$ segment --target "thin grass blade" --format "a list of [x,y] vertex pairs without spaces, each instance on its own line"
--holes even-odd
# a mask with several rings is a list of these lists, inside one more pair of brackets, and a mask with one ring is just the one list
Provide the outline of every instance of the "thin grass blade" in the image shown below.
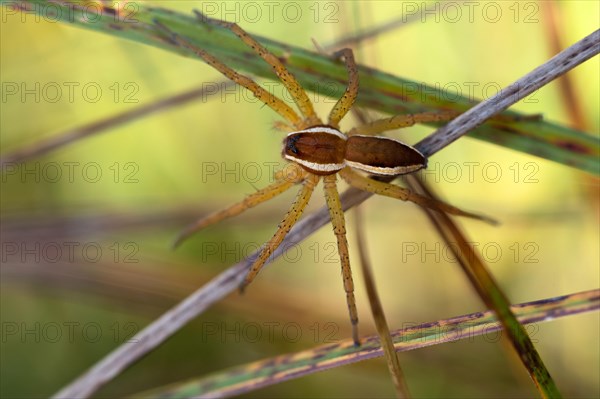
[[[126,3],[125,8],[115,9],[103,3],[96,3],[93,8],[88,1],[61,1],[33,0],[16,2],[7,0],[0,0],[1,5],[24,12],[47,16],[50,11],[57,21],[150,45],[188,56],[193,55],[169,41],[159,31],[153,21],[157,20],[213,54],[235,69],[268,78],[274,78],[271,68],[258,57],[246,57],[247,48],[230,32],[224,28],[201,23],[193,16],[137,3]],[[487,123],[468,133],[472,137],[575,167],[599,175],[600,139],[580,131],[542,120],[518,120],[525,116],[508,110],[501,114],[510,118],[505,122]],[[463,111],[473,106],[473,102],[467,97],[461,97],[437,88],[385,73],[372,68],[360,66],[361,90],[356,105],[391,114],[410,113],[448,109]],[[286,64],[305,88],[327,96],[338,97],[343,93],[346,75],[344,66],[332,58],[256,35],[257,39],[278,56],[286,59]],[[327,90],[323,90],[323,82],[332,83]]]
[[[344,365],[382,356],[383,352],[377,336],[364,338],[362,347],[356,348],[350,339],[334,344],[316,347],[309,350],[288,354],[243,365],[209,375],[134,395],[133,397],[160,398],[180,398],[199,397],[222,398],[249,392],[288,380]],[[492,312],[486,311],[432,322],[409,328],[393,331],[391,335],[397,351],[407,351],[490,333],[503,330]],[[592,290],[574,294],[515,305],[511,307],[519,322],[524,325],[552,320],[570,315],[598,310],[600,306],[600,290]]]

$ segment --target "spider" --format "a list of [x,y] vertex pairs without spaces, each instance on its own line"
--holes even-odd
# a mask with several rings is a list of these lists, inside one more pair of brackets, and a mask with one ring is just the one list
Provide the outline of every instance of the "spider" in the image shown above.
[[184,230],[177,239],[175,246],[199,230],[223,220],[232,217],[273,198],[298,184],[302,185],[296,198],[271,239],[264,245],[240,286],[241,291],[252,282],[275,249],[279,246],[287,234],[299,219],[308,203],[317,184],[322,179],[326,201],[337,242],[346,299],[352,327],[352,335],[355,345],[360,345],[357,325],[358,320],[346,233],[344,214],[337,188],[337,177],[338,173],[350,186],[376,194],[411,202],[437,211],[484,220],[485,217],[461,210],[453,206],[416,194],[405,188],[365,176],[360,171],[375,175],[391,176],[411,173],[426,167],[427,159],[416,149],[395,139],[375,135],[386,131],[425,122],[450,120],[458,114],[452,111],[437,113],[428,112],[396,116],[378,120],[353,128],[345,134],[340,131],[339,123],[350,110],[357,96],[359,84],[358,68],[351,49],[347,48],[341,50],[332,55],[336,59],[343,58],[349,77],[344,94],[331,109],[326,124],[317,116],[307,95],[292,73],[287,70],[282,61],[269,51],[235,23],[209,18],[195,11],[201,21],[230,30],[259,56],[271,66],[281,82],[291,95],[300,112],[300,115],[285,102],[264,89],[248,77],[238,73],[205,50],[196,46],[158,21],[153,21],[173,44],[188,49],[231,80],[249,90],[262,102],[280,115],[286,122],[276,122],[276,127],[289,132],[283,141],[282,157],[292,163],[287,167],[275,173],[274,182],[250,195],[242,201],[200,219]]

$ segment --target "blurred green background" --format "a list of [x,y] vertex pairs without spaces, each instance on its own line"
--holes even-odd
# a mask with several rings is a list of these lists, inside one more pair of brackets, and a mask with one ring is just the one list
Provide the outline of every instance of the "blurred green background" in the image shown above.
[[[2,225],[0,394],[4,397],[44,397],[52,394],[219,272],[246,256],[270,237],[294,196],[293,190],[237,218],[207,229],[174,252],[169,247],[177,232],[196,217],[235,201],[270,182],[273,165],[284,165],[279,156],[282,134],[271,127],[277,116],[239,89],[140,119],[4,171],[0,198]],[[346,36],[409,14],[426,3],[435,9],[401,28],[380,35],[355,49],[359,62],[413,80],[484,99],[552,57],[546,2],[477,2],[470,8],[459,2],[201,2],[151,3],[187,12],[196,7],[213,17],[236,21],[249,32],[312,49],[311,38],[324,46]],[[461,224],[514,304],[599,287],[598,179],[575,169],[470,139],[462,139],[435,155],[423,175],[452,204],[494,216],[503,223],[498,227],[461,219]],[[2,8],[0,71],[2,83],[0,126],[2,154],[73,128],[199,86],[223,81],[220,75],[205,64],[150,47]],[[333,233],[326,226],[266,269],[243,296],[232,294],[98,392],[98,398],[128,394],[248,362],[350,337],[350,332]],[[483,306],[419,208],[385,198],[372,198],[364,205],[366,233],[379,291],[392,329],[481,310]],[[489,337],[478,337],[400,355],[414,397],[525,397],[538,395],[510,348]],[[596,312],[531,326],[532,338],[562,392],[569,397],[599,397],[599,317]],[[248,397],[390,397],[394,394],[384,360],[376,359],[291,381],[252,393]],[[598,28],[600,9],[597,2],[573,1],[557,3],[559,38],[564,48]],[[599,134],[599,64],[597,56],[569,73],[585,119],[583,131]],[[515,105],[514,109],[573,126],[556,81]],[[375,333],[357,263],[354,268],[361,334]],[[413,144],[432,129],[417,127],[389,134]],[[335,101],[311,95],[321,116],[325,116]],[[356,263],[353,216],[347,213],[351,258]],[[319,188],[307,212],[324,205]],[[350,128],[357,121],[349,116],[341,126]]]

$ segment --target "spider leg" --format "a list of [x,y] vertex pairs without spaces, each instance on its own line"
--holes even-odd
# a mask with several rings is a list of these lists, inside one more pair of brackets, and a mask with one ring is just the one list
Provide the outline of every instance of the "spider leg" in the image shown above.
[[313,106],[306,93],[295,77],[283,64],[280,59],[273,54],[257,41],[237,24],[207,17],[197,10],[193,10],[201,21],[221,26],[231,31],[237,36],[257,54],[272,67],[275,73],[291,95],[304,117],[310,121],[308,124],[312,125],[320,123],[319,119],[314,110]]
[[354,287],[349,258],[348,244],[346,236],[346,232],[344,214],[337,189],[336,182],[336,175],[332,174],[324,177],[324,187],[327,204],[329,209],[330,217],[334,230],[337,241],[342,270],[343,283],[352,327],[352,334],[354,342],[356,346],[360,345],[358,334],[358,317],[354,293]]
[[300,123],[301,119],[291,107],[281,100],[260,86],[247,76],[238,73],[226,65],[208,52],[196,46],[186,39],[174,32],[158,21],[154,20],[155,25],[167,35],[176,44],[191,51],[225,76],[236,83],[244,87],[253,93],[255,97],[268,106],[291,123],[295,125]]
[[238,215],[249,209],[269,200],[286,191],[304,178],[307,172],[304,171],[299,167],[294,164],[296,173],[292,174],[287,170],[280,171],[275,176],[275,182],[268,186],[248,196],[241,201],[221,210],[208,215],[198,220],[183,230],[177,238],[173,246],[176,247],[196,232],[208,226]]
[[497,221],[487,216],[464,211],[458,208],[440,201],[419,195],[405,188],[400,187],[396,185],[371,179],[361,175],[348,167],[346,167],[339,172],[342,177],[348,184],[361,190],[389,197],[412,202],[424,207],[454,215],[467,217],[480,220],[492,224],[497,224]]
[[298,220],[309,201],[314,189],[320,178],[320,177],[311,173],[306,173],[303,185],[290,209],[279,225],[277,230],[273,236],[263,247],[258,257],[253,264],[247,274],[244,281],[240,284],[240,290],[243,291],[247,285],[251,283],[271,255],[281,243],[290,230]]
[[294,127],[287,123],[283,121],[278,120],[274,122],[273,125],[274,128],[283,132],[288,133],[294,130]]
[[445,121],[449,121],[457,116],[462,112],[454,111],[445,111],[441,112],[426,112],[422,113],[398,115],[388,118],[380,119],[354,128],[347,132],[348,136],[357,135],[376,135],[383,132],[394,129],[412,126],[418,123]]
[[345,116],[352,106],[356,99],[359,87],[359,81],[358,68],[355,61],[352,50],[348,48],[344,48],[334,54],[334,57],[343,57],[345,62],[349,77],[348,84],[344,93],[342,96],[334,106],[330,112],[328,120],[328,124],[336,128],[339,128],[339,123],[344,116]]

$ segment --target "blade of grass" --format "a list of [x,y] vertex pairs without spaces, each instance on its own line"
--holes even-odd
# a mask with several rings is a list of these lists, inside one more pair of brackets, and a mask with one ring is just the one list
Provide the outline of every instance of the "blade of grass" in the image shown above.
[[370,260],[367,253],[366,243],[366,239],[363,228],[361,207],[357,206],[354,211],[357,248],[358,249],[361,268],[364,278],[367,293],[371,310],[378,334],[381,346],[383,350],[396,392],[397,398],[411,398],[409,389],[400,365],[399,359],[394,347],[393,341],[381,302],[376,288]]
[[506,109],[520,99],[525,97],[583,62],[596,55],[600,52],[600,30],[598,30],[563,51],[504,89],[495,95],[471,108],[448,123],[420,143],[423,147],[425,145],[430,149],[423,154],[428,155],[432,152],[436,152],[462,136],[464,131],[469,131],[479,126],[482,122]]
[[[397,397],[411,398],[410,391],[400,364],[399,358],[393,346],[393,342],[383,308],[376,287],[369,256],[367,250],[366,236],[364,229],[361,206],[357,206],[354,211],[354,217],[357,247],[359,255],[359,262],[362,271],[371,311],[385,356],[389,371],[396,390]],[[354,115],[361,124],[367,123],[368,119],[360,109],[354,108],[352,111]]]
[[[558,398],[562,397],[556,385],[533,344],[527,332],[510,308],[510,302],[486,267],[482,259],[470,244],[465,235],[446,213],[434,212],[424,209],[433,225],[444,240],[473,286],[487,307],[493,310],[500,322],[506,335],[535,384],[543,398]],[[427,186],[424,182],[415,175],[409,175],[405,177],[410,189],[432,198],[440,200]]]
[[[406,26],[411,23],[415,22],[419,22],[424,14],[429,15],[434,15],[441,10],[440,4],[448,0],[441,0],[440,2],[432,3],[426,7],[425,3],[421,3],[421,9],[413,12],[407,15],[402,15],[396,18],[393,18],[383,24],[366,29],[350,36],[339,39],[325,45],[323,47],[329,50],[350,46],[354,46],[360,43],[364,43],[376,38],[380,38],[384,34]],[[355,13],[356,16],[361,14]]]
[[[572,124],[575,128],[584,130],[588,125],[586,121],[582,105],[582,99],[576,93],[572,79],[567,74],[557,80],[561,94],[560,98]],[[561,42],[561,36],[562,20],[559,21],[558,15],[560,15],[560,3],[550,1],[548,2],[540,2],[541,10],[544,16],[541,20],[545,29],[550,53],[556,53],[560,51],[564,48]]]
[[43,155],[57,149],[73,143],[84,138],[91,136],[155,113],[164,111],[197,99],[204,99],[219,93],[221,90],[225,90],[236,85],[232,82],[228,81],[217,82],[217,90],[212,86],[208,89],[204,85],[181,93],[158,100],[148,104],[136,107],[113,116],[101,119],[57,134],[45,140],[39,140],[33,143],[17,149],[3,155],[0,159],[0,170],[3,170],[13,164],[25,161],[29,159]]
[[[355,348],[351,339],[332,344],[316,347],[309,350],[279,356],[235,367],[200,378],[189,380],[137,394],[132,396],[151,398],[228,397],[256,390],[260,388],[343,365],[382,356],[383,352],[377,335],[364,338],[363,345],[359,348]],[[393,331],[392,335],[396,351],[407,351],[495,332],[503,330],[491,310],[423,324],[413,327]],[[573,294],[515,305],[510,308],[524,325],[552,320],[571,315],[600,309],[600,289]]]
[[[191,54],[165,40],[152,21],[159,20],[172,30],[184,35],[193,43],[209,51],[235,69],[252,73],[263,77],[274,78],[271,68],[257,57],[247,57],[249,49],[230,32],[220,27],[200,23],[193,16],[135,3],[128,3],[120,10],[82,0],[78,1],[38,0],[20,1],[0,0],[3,6],[23,12],[37,13],[54,20],[132,40],[189,56]],[[513,121],[501,122],[497,121],[480,126],[468,134],[473,137],[555,161],[599,175],[600,140],[585,133],[549,122],[527,120]],[[360,66],[361,90],[356,105],[392,114],[446,109],[465,110],[474,104],[470,99],[424,84],[393,76],[371,68]],[[343,92],[346,81],[346,72],[344,66],[332,58],[256,35],[257,39],[278,56],[286,60],[286,64],[305,88],[326,96],[337,97]],[[508,110],[503,115],[517,119],[522,115]]]
[[[191,294],[185,299],[151,323],[129,340],[137,343],[134,345],[124,344],[114,350],[71,383],[54,395],[55,398],[83,398],[88,397],[103,385],[111,380],[136,361],[157,347],[191,320],[203,313],[206,309],[232,292],[237,290],[247,271],[254,262],[260,251],[256,251],[247,258],[227,269]],[[329,211],[326,206],[305,218],[295,225],[278,248],[274,252],[265,263],[266,267],[274,260],[283,255],[290,246],[294,246],[319,228],[329,222]],[[361,190],[350,189],[341,195],[342,204],[345,210],[365,200],[370,194]]]

